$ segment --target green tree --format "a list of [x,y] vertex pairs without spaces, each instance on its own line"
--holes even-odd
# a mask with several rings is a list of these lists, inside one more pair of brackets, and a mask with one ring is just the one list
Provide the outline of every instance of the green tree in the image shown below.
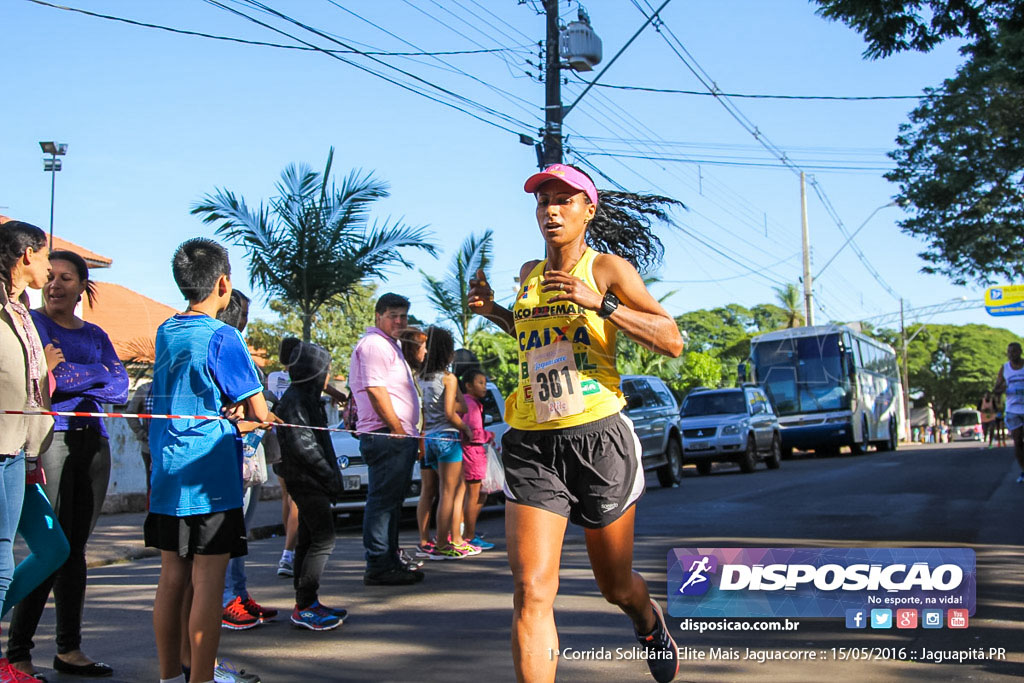
[[466,346],[470,338],[470,329],[474,315],[470,310],[468,302],[469,279],[480,269],[486,270],[490,263],[493,241],[493,230],[487,229],[479,236],[472,234],[466,238],[454,256],[444,277],[440,279],[421,271],[428,298],[443,319],[453,324],[458,334],[460,346]]
[[773,288],[777,301],[780,305],[785,316],[784,323],[785,328],[795,328],[805,325],[803,297],[797,285],[790,283],[782,287],[777,287]]
[[411,227],[399,220],[371,221],[371,210],[375,202],[389,196],[388,184],[367,173],[353,169],[338,187],[330,180],[334,150],[332,146],[323,173],[314,172],[309,166],[291,164],[285,168],[277,185],[277,196],[253,211],[244,199],[225,189],[218,189],[192,206],[191,214],[203,216],[203,223],[219,223],[215,233],[246,249],[251,287],[295,308],[302,321],[301,336],[304,341],[311,341],[314,318],[321,307],[346,296],[367,280],[380,278],[396,263],[411,269],[401,250],[415,247],[435,256],[437,250],[428,240],[429,234],[424,227]]
[[[1018,337],[1008,330],[975,324],[959,326],[930,324],[910,342],[908,349],[908,362],[910,377],[908,389],[917,406],[931,404],[941,415],[959,408],[976,406],[983,392],[992,388],[999,368],[1005,361],[1006,346],[1013,341],[1019,341]],[[900,351],[898,331],[880,330],[876,335]]]
[[697,386],[711,387],[717,387],[722,384],[723,376],[723,365],[719,359],[707,353],[695,352],[689,352],[685,356],[681,375],[677,385],[672,387],[682,397]]
[[471,337],[467,347],[476,355],[489,380],[495,383],[505,397],[517,388],[519,377],[518,346],[517,341],[511,336],[503,332],[482,329],[475,332]]
[[911,215],[899,224],[903,231],[925,241],[927,247],[920,255],[928,264],[923,271],[943,274],[960,285],[972,280],[981,283],[1024,276],[1024,255],[1019,248],[1022,219],[1021,185],[1024,169],[1024,2],[1020,0],[913,0],[905,2],[882,2],[878,0],[817,0],[822,16],[844,22],[862,33],[869,44],[864,56],[875,59],[906,50],[928,51],[947,38],[963,39],[965,63],[938,88],[928,89],[896,139],[897,149],[889,154],[897,164],[885,177],[899,186],[898,200],[905,200],[912,208]]
[[[332,355],[332,374],[347,375],[352,349],[366,328],[374,324],[374,308],[376,297],[376,285],[358,285],[352,293],[345,297],[320,307],[313,316],[311,328],[311,341],[327,349]],[[300,337],[303,330],[303,318],[294,306],[280,300],[270,300],[269,307],[278,317],[274,321],[254,320],[249,323],[246,331],[248,343],[258,352],[265,355],[267,363],[264,369],[268,372],[282,369],[278,356],[280,341],[287,336]]]

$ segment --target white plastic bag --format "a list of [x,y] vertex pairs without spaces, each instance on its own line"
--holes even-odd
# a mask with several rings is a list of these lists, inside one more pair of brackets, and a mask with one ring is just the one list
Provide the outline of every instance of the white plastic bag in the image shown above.
[[268,479],[268,474],[264,448],[262,441],[266,430],[258,429],[247,434],[243,441],[243,458],[242,475],[244,488],[265,484]]
[[487,466],[485,475],[481,482],[481,490],[485,493],[493,493],[502,491],[504,489],[505,481],[504,471],[500,456],[492,444],[488,443],[485,447],[487,458]]

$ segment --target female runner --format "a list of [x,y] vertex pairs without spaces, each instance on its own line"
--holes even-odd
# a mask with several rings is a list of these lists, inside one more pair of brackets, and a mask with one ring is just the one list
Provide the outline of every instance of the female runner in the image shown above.
[[537,199],[536,217],[546,248],[546,259],[526,262],[520,272],[521,288],[511,311],[497,305],[482,271],[471,281],[470,304],[474,311],[495,323],[519,341],[520,387],[508,398],[506,414],[510,428],[503,438],[503,461],[506,473],[506,529],[509,560],[515,583],[512,652],[519,681],[554,681],[557,659],[549,655],[559,647],[552,606],[558,589],[559,562],[567,519],[584,527],[589,560],[602,595],[630,618],[656,681],[671,681],[678,671],[676,648],[657,603],[650,599],[644,578],[632,570],[635,505],[645,486],[640,445],[629,421],[620,412],[624,406],[615,356],[617,330],[658,353],[678,358],[684,343],[675,322],[650,294],[636,268],[658,263],[662,245],[651,230],[651,218],[668,219],[658,204],[677,203],[662,197],[607,192],[600,203],[594,181],[576,167],[556,164],[529,178],[523,188]]

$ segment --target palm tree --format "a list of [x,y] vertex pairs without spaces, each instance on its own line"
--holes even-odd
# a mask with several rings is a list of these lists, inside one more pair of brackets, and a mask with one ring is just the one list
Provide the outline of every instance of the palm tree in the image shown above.
[[397,264],[412,268],[400,250],[414,246],[436,256],[436,247],[427,240],[430,234],[424,227],[411,227],[398,220],[370,221],[370,210],[374,202],[389,196],[387,183],[359,170],[352,170],[338,188],[330,179],[334,150],[332,146],[322,175],[304,164],[286,166],[276,187],[279,195],[254,210],[231,191],[220,189],[193,205],[191,214],[203,216],[203,223],[220,223],[215,233],[246,249],[251,287],[294,306],[302,317],[302,334],[305,341],[311,340],[311,320],[322,305],[349,296],[361,282],[382,277],[390,266]]
[[468,304],[469,279],[480,269],[486,269],[490,262],[493,240],[493,230],[487,229],[479,236],[472,234],[465,239],[450,264],[447,273],[442,280],[421,271],[428,298],[440,314],[441,318],[452,323],[460,336],[460,344],[464,347],[468,344],[470,335],[469,328],[474,315],[470,310]]
[[803,326],[805,323],[803,308],[802,296],[796,284],[791,283],[781,287],[772,288],[776,295],[776,300],[781,306],[785,315],[785,329],[793,328]]

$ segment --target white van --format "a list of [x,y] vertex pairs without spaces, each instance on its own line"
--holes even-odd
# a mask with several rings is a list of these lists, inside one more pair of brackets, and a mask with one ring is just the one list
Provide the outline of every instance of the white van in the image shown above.
[[972,409],[960,409],[953,412],[952,417],[951,426],[952,440],[957,441],[967,441],[972,440],[981,442],[983,439],[983,430],[980,411]]

